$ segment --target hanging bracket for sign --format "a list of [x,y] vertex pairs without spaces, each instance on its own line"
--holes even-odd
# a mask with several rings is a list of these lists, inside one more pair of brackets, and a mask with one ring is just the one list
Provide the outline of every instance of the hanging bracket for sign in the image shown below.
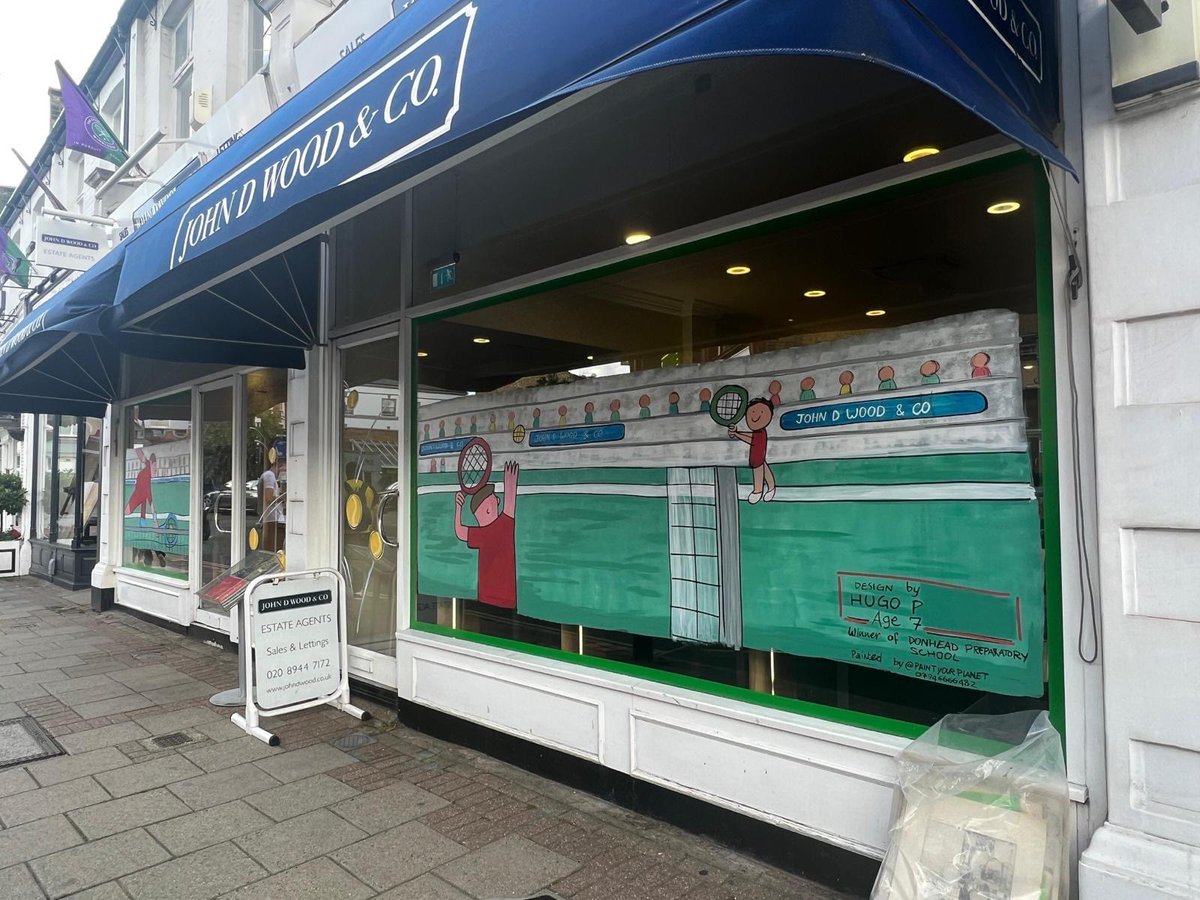
[[260,717],[277,716],[324,704],[331,705],[362,721],[370,718],[370,714],[350,703],[348,674],[345,587],[342,575],[331,568],[261,575],[247,586],[242,605],[242,634],[249,651],[243,655],[241,676],[246,698],[245,712],[232,714],[231,720],[251,735],[273,746],[278,745],[278,737],[260,726]]

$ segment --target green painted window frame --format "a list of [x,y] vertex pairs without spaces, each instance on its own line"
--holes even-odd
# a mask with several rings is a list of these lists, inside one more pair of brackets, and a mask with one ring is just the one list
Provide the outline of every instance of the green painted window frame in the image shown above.
[[[1042,432],[1044,561],[1049,713],[1052,722],[1066,741],[1061,557],[1059,459],[1058,454],[1053,263],[1050,190],[1043,164],[1022,151],[1014,151],[809,209],[724,232],[681,245],[631,257],[459,305],[422,314],[419,306],[408,310],[409,345],[415,347],[418,326],[620,272],[849,212],[985,175],[1025,168],[1032,174],[1035,190],[1034,229],[1038,327],[1039,399]],[[925,732],[927,725],[795,699],[779,697],[743,688],[623,662],[579,654],[416,621],[417,541],[412,539],[409,550],[409,630],[494,647],[701,693],[882,733],[911,738]],[[410,452],[407,491],[411,535],[417,534],[415,490],[418,460]],[[409,422],[417,421],[417,358],[414,350],[409,356],[408,388]]]

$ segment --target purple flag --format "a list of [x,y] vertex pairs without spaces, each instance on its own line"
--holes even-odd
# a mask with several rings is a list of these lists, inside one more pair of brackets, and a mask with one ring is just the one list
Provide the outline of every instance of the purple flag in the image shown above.
[[66,122],[66,147],[100,158],[119,166],[129,157],[118,139],[58,61],[55,64],[59,75]]

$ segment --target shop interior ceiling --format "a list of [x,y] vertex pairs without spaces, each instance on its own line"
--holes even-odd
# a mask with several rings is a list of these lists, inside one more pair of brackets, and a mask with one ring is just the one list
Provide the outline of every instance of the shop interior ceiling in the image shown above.
[[[466,289],[516,258],[527,272],[618,245],[633,226],[659,234],[896,164],[913,147],[931,144],[945,149],[990,135],[989,128],[933,90],[873,65],[834,59],[787,58],[693,64],[627,80],[421,186],[415,194],[417,276],[452,252],[461,253],[460,287]],[[922,195],[560,289],[513,305],[475,310],[422,335],[424,381],[449,389],[494,389],[519,376],[680,349],[680,317],[687,315],[694,347],[767,340],[794,342],[994,306],[1033,311],[1032,180],[1027,172],[1008,172],[934,189]],[[452,363],[472,336],[490,336],[486,360],[472,360],[472,384],[459,384]],[[1016,216],[988,216],[983,210],[998,199],[1017,199],[1024,207]],[[734,264],[750,265],[751,275],[732,279],[724,270]],[[887,321],[866,319],[864,310],[890,306]],[[817,302],[802,296],[812,287],[828,292]]]

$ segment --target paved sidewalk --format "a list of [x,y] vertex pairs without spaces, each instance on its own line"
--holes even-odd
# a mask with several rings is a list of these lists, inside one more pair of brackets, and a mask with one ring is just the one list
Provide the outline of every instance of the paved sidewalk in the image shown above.
[[[74,595],[33,578],[0,582],[0,722],[31,715],[67,750],[67,754],[0,771],[0,899],[79,897],[89,900],[172,900],[176,898],[456,900],[526,896],[545,889],[570,900],[770,900],[842,896],[685,832],[400,725],[386,709],[373,708],[380,720],[363,724],[326,707],[294,714],[272,723],[283,745],[272,749],[229,724],[228,713],[206,704],[210,693],[236,684],[236,656],[118,612],[92,614],[85,591]],[[170,734],[183,743],[162,749],[153,738]]]

